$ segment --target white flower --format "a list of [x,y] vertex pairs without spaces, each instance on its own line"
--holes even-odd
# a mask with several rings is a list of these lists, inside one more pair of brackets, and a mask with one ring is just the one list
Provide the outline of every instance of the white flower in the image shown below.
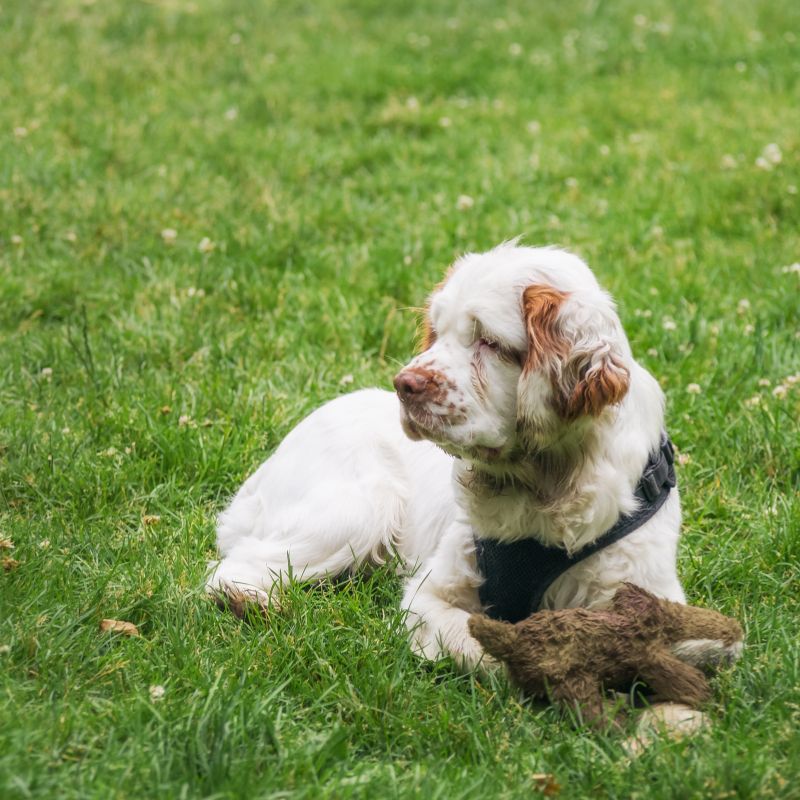
[[652,357],[656,357],[658,356],[658,352],[656,348],[649,348],[647,351],[647,355]]
[[755,395],[744,401],[745,405],[749,407],[756,407],[760,405],[762,401],[761,395]]
[[662,320],[662,326],[664,330],[668,331],[672,331],[676,330],[677,326],[675,322],[670,318],[667,317]]
[[790,265],[786,266],[782,268],[781,272],[785,274],[796,273],[800,274],[800,262],[797,262]]
[[653,238],[657,238],[659,239],[663,237],[664,231],[662,227],[658,225],[656,225],[651,228],[650,233]]
[[468,210],[474,206],[474,200],[471,196],[464,194],[458,196],[456,203],[456,208],[459,210]]
[[747,64],[745,62],[741,61],[737,61],[735,64],[735,70],[740,73],[742,73],[746,72],[747,68]]
[[157,702],[163,698],[165,694],[165,687],[161,685],[151,685],[149,688],[150,697],[153,702]]
[[773,169],[773,165],[765,158],[763,156],[759,156],[755,161],[755,165],[756,167],[765,171],[769,171]]
[[677,456],[677,460],[679,465],[684,466],[691,462],[691,456],[686,453],[679,453]]
[[403,264],[407,266],[411,265],[413,260],[411,255],[409,254],[408,254],[404,256],[403,260]]
[[11,649],[10,645],[6,644],[2,644],[4,645],[0,645],[0,655],[5,655],[9,653]]
[[521,44],[515,42],[510,44],[508,50],[510,55],[516,57],[522,54],[523,50]]
[[23,126],[19,126],[14,128],[13,132],[14,132],[15,137],[20,138],[25,138],[28,134],[28,129]]
[[646,16],[642,14],[636,14],[633,18],[634,25],[637,27],[646,27],[648,24],[648,20]]
[[800,373],[795,373],[797,374],[790,375],[785,378],[784,381],[785,384],[791,386],[797,384],[800,380]]
[[77,241],[77,236],[75,232],[70,230],[70,231],[65,232],[64,237],[65,240],[74,243]]
[[768,387],[772,384],[770,380],[766,378],[763,378],[758,380],[758,385],[761,387]]
[[51,380],[53,373],[53,369],[49,367],[44,367],[40,372],[40,376],[47,380]]
[[722,169],[735,169],[737,166],[737,160],[732,154],[726,154],[722,156],[720,161],[720,165]]
[[789,184],[791,185],[787,185],[786,190],[788,194],[795,195],[798,193],[798,187],[793,184]]
[[445,128],[449,128],[452,124],[452,120],[447,116],[443,116],[438,120],[440,127]]
[[168,245],[173,245],[177,238],[177,230],[170,228],[166,228],[161,231],[161,236],[164,243]]
[[232,107],[227,109],[224,114],[224,118],[229,121],[233,121],[237,119],[239,113],[237,107]]
[[686,386],[686,391],[691,394],[700,394],[702,390],[699,384],[695,383],[691,383]]
[[775,143],[770,143],[762,150],[762,156],[768,160],[771,164],[776,165],[782,161],[782,153],[779,145]]
[[188,415],[180,415],[178,422],[179,426],[182,427],[189,425],[191,422],[191,417]]
[[241,34],[235,32],[230,35],[229,39],[229,43],[233,45],[239,45],[242,40]]
[[575,177],[569,177],[565,179],[565,186],[568,188],[578,188],[579,182]]
[[346,374],[340,380],[338,384],[342,386],[352,384],[354,381],[354,376],[351,374]]
[[772,395],[777,398],[781,399],[785,397],[788,391],[788,387],[782,384],[776,386],[772,391]]
[[215,248],[215,244],[207,237],[203,237],[198,245],[198,250],[202,253],[206,254],[212,252]]
[[418,111],[420,108],[420,103],[418,99],[413,96],[409,96],[406,101],[406,108],[412,111]]
[[600,154],[605,157],[609,156],[611,152],[611,148],[605,144],[601,144],[598,149]]
[[15,234],[10,237],[11,244],[17,246],[21,246],[23,243],[23,239],[19,234]]
[[747,313],[751,307],[750,301],[744,297],[738,302],[737,307],[737,312],[739,315],[743,315]]
[[720,327],[717,323],[710,325],[709,328],[710,333],[714,336],[718,336],[720,331]]
[[189,287],[187,290],[187,297],[197,297],[201,298],[205,296],[205,290],[201,288]]
[[748,324],[744,326],[743,331],[744,335],[749,335],[753,333],[755,329],[754,325],[750,324]]
[[49,539],[45,538],[38,543],[38,547],[41,549],[47,549],[49,548],[51,543]]

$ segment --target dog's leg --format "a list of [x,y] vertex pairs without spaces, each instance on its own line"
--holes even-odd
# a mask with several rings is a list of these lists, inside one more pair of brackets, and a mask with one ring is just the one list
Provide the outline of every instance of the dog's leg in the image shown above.
[[351,572],[364,564],[379,564],[391,555],[402,521],[402,500],[395,492],[367,498],[345,483],[315,486],[299,503],[276,506],[273,514],[263,511],[256,515],[245,503],[253,505],[252,497],[245,497],[243,504],[235,502],[222,516],[220,522],[220,538],[237,522],[236,536],[228,535],[224,557],[213,565],[206,582],[206,592],[222,600],[234,610],[244,602],[251,601],[263,607],[279,605],[280,587],[289,581],[315,581]]
[[469,633],[468,622],[470,614],[481,609],[477,589],[479,582],[475,572],[471,529],[460,523],[454,523],[446,533],[434,554],[407,583],[401,607],[407,612],[406,621],[413,651],[424,659],[435,660],[450,656],[466,671],[477,669],[484,672],[492,671],[497,668],[497,662],[485,653],[482,647]]

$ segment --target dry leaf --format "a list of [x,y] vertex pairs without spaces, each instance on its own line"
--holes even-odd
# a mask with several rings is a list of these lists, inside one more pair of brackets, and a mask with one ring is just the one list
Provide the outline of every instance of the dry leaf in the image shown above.
[[103,619],[100,623],[100,630],[104,632],[110,632],[119,633],[131,636],[139,636],[139,630],[135,624],[125,621],[109,619]]
[[0,550],[7,549],[14,549],[14,545],[11,539],[7,538],[0,538]]
[[558,795],[561,790],[561,786],[557,783],[553,774],[547,773],[536,773],[531,776],[537,790],[547,797],[553,797]]
[[161,519],[160,515],[152,514],[147,514],[142,517],[142,521],[145,526],[156,524],[161,521],[159,520]]
[[9,572],[19,566],[20,562],[13,558],[9,557],[3,557],[0,561],[2,563],[2,567],[5,572]]

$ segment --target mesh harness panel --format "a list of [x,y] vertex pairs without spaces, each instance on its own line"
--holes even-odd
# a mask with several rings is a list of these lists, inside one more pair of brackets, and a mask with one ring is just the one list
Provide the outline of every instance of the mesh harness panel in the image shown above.
[[650,457],[634,493],[640,502],[633,514],[621,516],[615,524],[600,537],[572,555],[560,548],[546,546],[532,538],[509,543],[483,538],[475,538],[477,565],[485,580],[479,590],[480,599],[489,617],[515,623],[537,611],[548,588],[558,577],[576,564],[633,532],[654,516],[664,503],[676,482],[673,446],[666,433],[662,433],[660,446]]

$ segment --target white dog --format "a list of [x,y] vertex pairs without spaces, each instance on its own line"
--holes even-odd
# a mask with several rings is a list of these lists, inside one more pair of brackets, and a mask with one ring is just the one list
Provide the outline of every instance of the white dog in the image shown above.
[[[525,248],[509,242],[483,254],[469,254],[458,260],[428,302],[424,350],[395,377],[397,395],[376,389],[360,391],[331,401],[302,421],[243,486],[218,521],[219,560],[208,579],[209,592],[268,605],[276,600],[276,587],[289,576],[305,580],[336,575],[398,555],[409,573],[403,601],[414,650],[428,659],[450,654],[470,669],[482,662],[482,649],[467,631],[468,615],[485,607],[475,541],[509,543],[532,539],[569,554],[581,552],[642,503],[635,490],[652,454],[659,451],[664,423],[664,397],[656,380],[634,360],[612,301],[580,258],[553,248]],[[570,566],[545,588],[541,607],[604,606],[624,580],[671,600],[685,601],[675,567],[681,515],[678,490],[666,488],[667,498],[646,522],[629,534]],[[700,640],[683,643],[675,653],[698,664],[732,656],[720,642]]]

